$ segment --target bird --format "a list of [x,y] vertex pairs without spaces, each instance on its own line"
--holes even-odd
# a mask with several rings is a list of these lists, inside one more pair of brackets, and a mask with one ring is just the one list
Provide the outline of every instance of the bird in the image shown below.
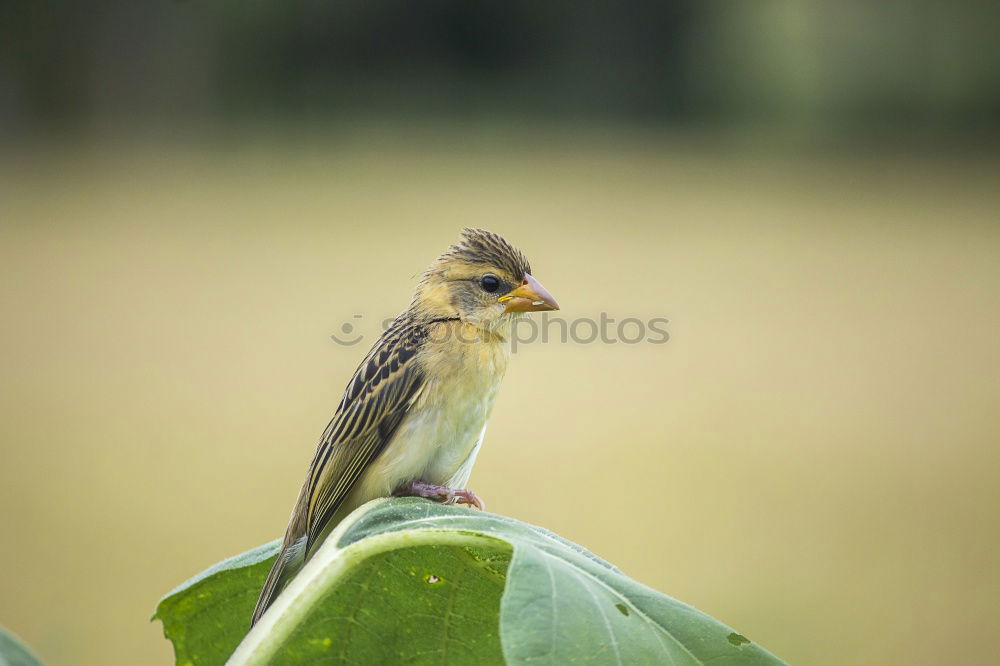
[[515,321],[529,312],[559,310],[556,300],[533,276],[526,257],[499,234],[476,228],[464,228],[458,240],[432,262],[418,282],[411,301],[377,339],[354,373],[334,414],[319,441],[294,507],[278,554],[263,585],[251,619],[252,627],[343,518],[366,502],[381,497],[414,496],[483,509],[485,504],[477,494],[465,488],[484,437],[486,426],[511,354],[510,338]]

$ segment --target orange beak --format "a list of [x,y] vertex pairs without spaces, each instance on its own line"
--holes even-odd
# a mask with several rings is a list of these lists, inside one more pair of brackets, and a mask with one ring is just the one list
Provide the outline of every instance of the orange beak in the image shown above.
[[525,312],[558,310],[559,306],[550,293],[533,277],[529,274],[525,274],[522,283],[512,291],[498,299],[499,302],[506,303],[505,312]]

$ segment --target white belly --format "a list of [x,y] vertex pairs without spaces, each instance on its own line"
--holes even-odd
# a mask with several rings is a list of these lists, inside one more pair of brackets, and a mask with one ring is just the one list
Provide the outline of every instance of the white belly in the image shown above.
[[467,483],[472,471],[473,466],[485,436],[486,425],[484,425],[477,440],[468,456],[458,469],[443,485],[453,489],[457,489],[466,488]]
[[450,394],[448,399],[416,405],[406,417],[387,448],[362,476],[350,503],[355,506],[374,498],[388,496],[401,485],[416,480],[460,489],[467,482],[484,435],[487,422],[493,406],[499,386],[498,382],[484,391],[466,391]]
[[468,480],[509,359],[509,345],[504,342],[500,344],[443,345],[438,349],[425,352],[421,357],[429,376],[435,378],[422,388],[420,396],[412,406],[387,447],[362,475],[343,508],[348,511],[369,500],[390,495],[402,485],[416,480],[461,489]]

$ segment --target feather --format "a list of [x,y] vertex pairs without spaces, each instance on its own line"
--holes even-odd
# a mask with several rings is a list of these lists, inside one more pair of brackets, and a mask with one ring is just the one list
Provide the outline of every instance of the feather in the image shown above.
[[332,519],[363,473],[389,443],[410,407],[419,395],[424,383],[423,373],[414,358],[427,337],[426,326],[408,312],[399,316],[383,334],[363,360],[349,383],[336,413],[325,430],[296,503],[281,549],[264,585],[253,613],[251,624],[256,622],[325,536]]

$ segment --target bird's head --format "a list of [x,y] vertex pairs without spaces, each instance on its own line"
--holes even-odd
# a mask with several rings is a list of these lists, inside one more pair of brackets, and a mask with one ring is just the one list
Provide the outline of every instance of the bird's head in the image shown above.
[[447,318],[455,317],[481,328],[492,330],[509,322],[516,313],[556,310],[560,308],[550,293],[531,275],[529,263],[523,254],[499,235],[482,229],[467,228],[462,231],[460,240],[436,259],[426,271],[415,295],[414,305],[429,316]]

